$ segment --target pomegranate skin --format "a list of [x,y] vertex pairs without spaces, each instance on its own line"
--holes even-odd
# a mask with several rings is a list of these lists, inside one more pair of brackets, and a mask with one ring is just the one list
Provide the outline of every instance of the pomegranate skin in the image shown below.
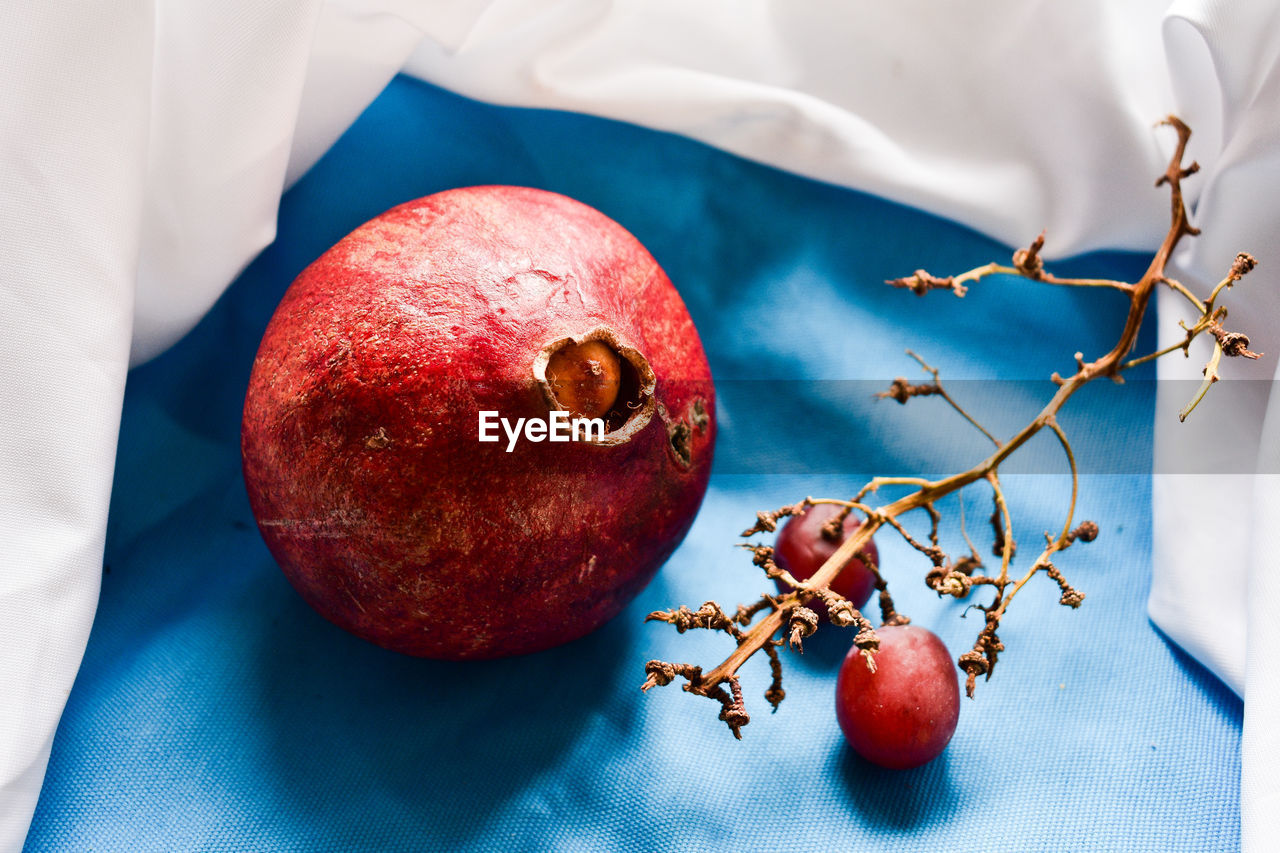
[[[324,618],[380,646],[413,655],[447,659],[491,658],[537,651],[581,637],[616,615],[647,583],[686,535],[707,488],[716,430],[714,390],[702,346],[682,300],[654,259],[633,236],[600,212],[563,196],[529,188],[490,186],[446,191],[401,205],[357,228],[300,274],[285,294],[265,332],[250,378],[242,426],[243,468],[248,495],[263,538],[292,585]],[[603,442],[532,442],[522,437],[511,450],[501,425],[496,443],[479,441],[479,412],[492,411],[514,424],[517,418],[546,419],[551,408],[564,408],[539,373],[555,347],[604,340],[625,358],[631,380]]]

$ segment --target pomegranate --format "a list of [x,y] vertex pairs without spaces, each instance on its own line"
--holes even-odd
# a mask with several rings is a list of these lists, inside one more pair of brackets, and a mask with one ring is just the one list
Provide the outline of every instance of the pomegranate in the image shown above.
[[401,205],[357,228],[301,273],[288,289],[265,332],[250,378],[242,425],[243,475],[263,539],[293,586],[326,619],[381,646],[414,655],[451,659],[487,658],[538,651],[585,635],[611,618],[645,586],[686,534],[707,487],[715,433],[715,399],[710,373],[694,324],[666,274],[633,236],[599,211],[560,195],[528,188],[489,186],[447,191]]

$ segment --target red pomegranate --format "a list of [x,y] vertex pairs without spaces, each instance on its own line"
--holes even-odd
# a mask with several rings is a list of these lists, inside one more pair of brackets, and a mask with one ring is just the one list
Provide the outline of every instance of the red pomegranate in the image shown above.
[[[265,332],[250,379],[242,427],[244,474],[252,508],[269,549],[300,594],[328,620],[379,645],[409,654],[448,659],[488,658],[537,651],[583,636],[611,618],[645,586],[686,534],[707,487],[715,433],[715,404],[710,372],[694,325],[668,277],[634,237],[599,211],[560,195],[528,188],[489,186],[447,191],[401,205],[359,227],[306,269],[290,286]],[[567,420],[598,417],[597,430],[570,431]]]

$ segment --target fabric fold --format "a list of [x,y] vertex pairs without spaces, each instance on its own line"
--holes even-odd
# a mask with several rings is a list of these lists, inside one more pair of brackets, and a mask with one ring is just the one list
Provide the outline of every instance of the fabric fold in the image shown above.
[[148,2],[89,8],[70,2],[52,2],[6,18],[0,34],[0,194],[0,440],[0,770],[0,849],[20,849],[38,795],[56,726],[81,659],[97,603],[108,502],[130,341],[133,286],[139,254],[149,123],[154,19]]

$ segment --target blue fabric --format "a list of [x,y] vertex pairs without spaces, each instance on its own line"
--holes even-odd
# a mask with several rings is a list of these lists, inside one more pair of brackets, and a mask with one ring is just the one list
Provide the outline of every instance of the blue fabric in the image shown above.
[[[640,694],[646,659],[718,663],[728,641],[641,623],[647,611],[714,598],[729,606],[755,598],[767,584],[733,543],[755,513],[812,494],[847,495],[869,474],[934,470],[938,455],[974,460],[983,442],[936,400],[874,403],[868,390],[918,370],[901,352],[911,346],[956,380],[1006,376],[1028,382],[963,384],[977,411],[1006,433],[1047,400],[1049,371],[1071,369],[1071,352],[1101,353],[1122,323],[1116,296],[989,279],[962,301],[941,292],[923,300],[881,282],[921,267],[949,273],[1007,256],[1008,250],[956,225],[864,195],[801,179],[671,136],[588,117],[481,105],[408,80],[396,80],[314,170],[282,199],[278,237],[185,341],[129,376],[98,617],[58,734],[27,847],[31,851],[701,850],[1210,851],[1238,849],[1239,700],[1156,632],[1144,614],[1150,578],[1150,385],[1082,391],[1062,419],[1083,458],[1111,454],[1082,484],[1080,514],[1100,521],[1099,541],[1067,552],[1058,564],[1089,597],[1079,612],[1060,607],[1049,580],[1028,586],[1004,622],[1005,651],[994,678],[963,704],[958,732],[943,758],[912,772],[879,771],[845,749],[833,715],[834,675],[850,636],[827,629],[809,641],[804,658],[786,657],[786,701],[774,716],[761,697],[769,678],[758,660],[743,675],[752,722],[737,743],[716,718],[717,706],[672,687]],[[649,247],[679,287],[701,332],[723,399],[716,475],[693,532],[648,589],[616,620],[589,638],[529,658],[463,665],[410,659],[371,646],[323,622],[290,588],[257,536],[244,493],[237,450],[240,406],[257,341],[280,294],[306,264],[356,225],[396,203],[448,187],[485,183],[531,184],[575,196],[619,220]],[[939,633],[956,655],[972,643],[980,621],[925,588],[919,555],[883,532],[877,540],[902,610]],[[1007,482],[1025,552],[1060,519],[1070,485],[1055,451]],[[1106,254],[1059,266],[1068,272],[1136,278],[1142,258]],[[969,529],[987,548],[989,495],[968,490]]]

